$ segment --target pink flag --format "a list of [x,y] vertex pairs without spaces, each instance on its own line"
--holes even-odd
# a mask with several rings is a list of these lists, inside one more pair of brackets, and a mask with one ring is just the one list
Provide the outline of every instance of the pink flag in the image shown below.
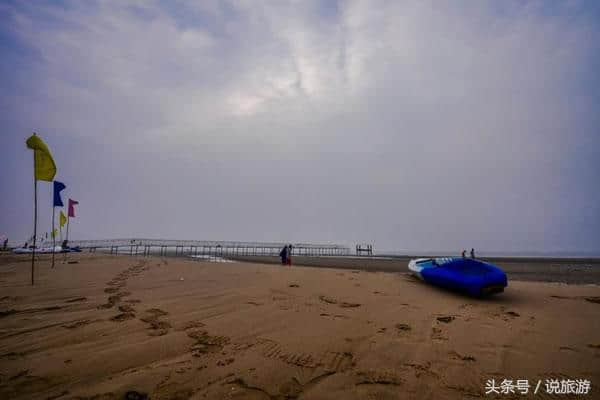
[[71,217],[75,217],[75,210],[74,206],[78,204],[78,201],[77,201],[70,199],[68,201],[68,216]]

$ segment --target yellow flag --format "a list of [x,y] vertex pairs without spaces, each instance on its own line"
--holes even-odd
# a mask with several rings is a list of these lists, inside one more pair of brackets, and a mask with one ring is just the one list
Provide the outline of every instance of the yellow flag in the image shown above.
[[52,181],[56,173],[56,166],[48,147],[41,138],[34,133],[32,136],[27,139],[26,143],[27,147],[33,150],[35,159],[34,168],[35,180]]
[[65,215],[61,210],[60,213],[60,218],[59,216],[60,222],[60,227],[62,227],[66,224],[67,220],[66,216]]

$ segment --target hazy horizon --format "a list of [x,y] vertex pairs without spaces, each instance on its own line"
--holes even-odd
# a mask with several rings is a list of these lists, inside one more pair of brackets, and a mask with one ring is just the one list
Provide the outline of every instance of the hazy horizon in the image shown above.
[[[346,244],[373,243],[376,251],[443,251],[475,247],[484,251],[600,254],[600,158],[600,6],[593,1],[369,2],[160,2],[7,2],[0,3],[0,52],[2,56],[0,126],[2,130],[0,235],[17,244],[33,234],[32,154],[24,142],[35,130],[49,145],[59,170],[56,179],[68,185],[62,196],[80,201],[70,227],[72,239],[145,237],[209,240],[330,243]],[[50,232],[52,184],[39,182],[39,233]]]

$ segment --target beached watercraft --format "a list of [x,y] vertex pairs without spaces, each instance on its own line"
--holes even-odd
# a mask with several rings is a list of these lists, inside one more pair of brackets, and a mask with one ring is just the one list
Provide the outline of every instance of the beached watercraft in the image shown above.
[[[31,254],[33,251],[33,249],[28,247],[29,248],[15,248],[12,253],[19,254]],[[35,253],[45,254],[52,253],[53,251],[52,247],[45,247],[41,248],[37,248]],[[54,253],[62,253],[74,251],[75,250],[69,249],[64,249],[60,246],[55,246],[54,249]],[[82,250],[78,250],[76,251],[80,251]]]
[[465,258],[422,258],[410,260],[408,268],[414,275],[428,283],[438,286],[467,293],[476,296],[502,292],[507,285],[507,278],[505,273],[499,268],[489,263],[473,259]]

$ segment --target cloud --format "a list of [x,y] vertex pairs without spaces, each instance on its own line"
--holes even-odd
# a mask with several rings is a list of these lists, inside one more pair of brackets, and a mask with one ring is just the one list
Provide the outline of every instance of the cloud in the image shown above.
[[[373,241],[382,249],[449,249],[474,245],[494,250],[561,249],[598,250],[598,243],[589,237],[600,225],[600,190],[594,182],[599,165],[594,150],[599,144],[598,18],[588,3],[486,2],[453,5],[436,2],[143,2],[6,3],[0,7],[5,58],[18,67],[7,72],[1,82],[8,94],[2,102],[2,127],[7,131],[36,127],[69,148],[69,178],[95,207],[108,207],[107,182],[85,180],[84,175],[113,179],[112,198],[123,207],[109,206],[119,222],[110,225],[91,215],[81,225],[81,236],[157,235],[174,237],[352,242]],[[190,221],[187,214],[197,206],[201,211],[197,220]],[[88,151],[96,151],[93,165],[87,165]],[[6,206],[26,213],[28,208],[12,203]],[[22,166],[19,160],[6,160],[12,166]],[[9,228],[24,234],[14,221]],[[136,212],[122,210],[140,203]],[[155,194],[166,184],[168,193]],[[206,210],[219,209],[218,217]],[[162,220],[158,227],[147,221]]]

